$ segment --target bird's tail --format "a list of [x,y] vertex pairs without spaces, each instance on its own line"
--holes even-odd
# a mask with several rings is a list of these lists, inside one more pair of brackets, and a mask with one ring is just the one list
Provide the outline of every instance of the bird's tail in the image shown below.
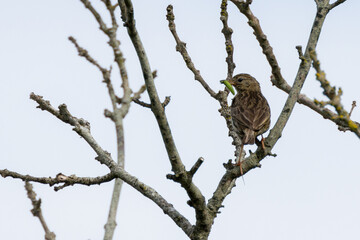
[[253,130],[249,129],[245,129],[244,132],[243,144],[254,144],[255,142],[255,132]]
[[242,156],[244,145],[244,143],[242,143],[240,149],[238,164],[240,169],[240,173],[244,184],[245,186],[245,182],[243,174],[242,163]]

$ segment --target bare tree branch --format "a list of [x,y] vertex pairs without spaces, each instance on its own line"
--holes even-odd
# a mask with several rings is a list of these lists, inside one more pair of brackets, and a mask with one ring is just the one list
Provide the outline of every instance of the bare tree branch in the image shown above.
[[279,65],[273,51],[273,48],[271,47],[266,35],[265,34],[262,30],[259,20],[253,14],[249,7],[249,3],[239,0],[231,0],[238,8],[248,19],[248,23],[253,30],[254,30],[254,34],[260,45],[271,67],[275,82],[272,82],[276,85],[280,85],[287,84],[284,79],[281,73]]
[[[172,5],[167,6],[167,19],[169,22],[169,28],[177,44],[177,51],[179,51],[183,58],[189,70],[193,72],[195,76],[195,79],[199,80],[199,81],[207,92],[213,97],[219,101],[221,107],[219,110],[220,114],[225,118],[226,123],[229,130],[229,135],[234,139],[232,144],[236,146],[235,156],[240,157],[241,140],[235,130],[231,118],[230,109],[228,105],[227,98],[229,92],[226,87],[224,91],[220,91],[216,94],[211,90],[203,79],[199,71],[195,67],[185,47],[178,47],[183,45],[183,43],[180,39],[176,31],[174,20],[175,18]],[[231,64],[227,66],[232,76],[233,67],[236,67],[231,65],[232,57],[232,49],[228,54],[227,61]],[[229,28],[225,27],[226,37],[230,40],[229,45],[231,42],[231,36]],[[227,18],[226,20],[220,19],[223,21],[227,22]],[[222,9],[224,7],[222,3]]]
[[334,121],[341,122],[341,126],[339,123],[339,130],[344,131],[349,130],[353,132],[360,138],[360,132],[359,123],[355,122],[350,119],[351,113],[354,107],[352,107],[350,113],[345,110],[341,102],[341,97],[343,93],[342,89],[340,87],[336,92],[336,87],[331,86],[329,81],[326,79],[326,75],[324,71],[320,67],[320,62],[317,57],[316,51],[311,51],[310,54],[313,66],[316,71],[316,78],[320,83],[323,90],[323,94],[330,100],[325,102],[323,101],[319,101],[315,99],[313,102],[320,108],[324,109],[326,105],[330,105],[334,107],[335,111],[337,112],[337,116],[332,120]]
[[[158,193],[154,189],[140,181],[135,177],[131,175],[120,167],[116,167],[112,172],[108,174],[101,177],[94,178],[82,177],[76,177],[75,175],[67,176],[63,174],[58,174],[55,178],[47,177],[35,177],[28,175],[23,175],[6,169],[0,170],[0,175],[5,178],[9,176],[15,178],[20,179],[27,182],[36,182],[46,184],[52,186],[56,184],[63,183],[70,185],[78,184],[87,185],[101,184],[102,183],[107,182],[115,178],[120,178],[137,190],[145,196],[150,199],[162,209],[164,213],[171,217],[178,226],[182,228],[187,235],[190,235],[192,231],[192,227],[191,223],[176,210],[173,205],[169,203]],[[59,186],[57,190],[62,189],[65,185]]]
[[[108,36],[109,40],[108,44],[109,44],[113,51],[115,61],[119,69],[122,82],[123,94],[122,98],[117,97],[110,79],[111,67],[110,70],[105,72],[100,69],[103,73],[104,81],[107,85],[113,108],[113,113],[107,112],[106,116],[111,118],[115,125],[117,140],[117,161],[120,166],[124,167],[125,163],[124,140],[123,123],[123,119],[129,111],[132,90],[130,89],[128,80],[127,71],[124,62],[123,54],[120,48],[120,41],[116,38],[118,26],[114,11],[119,4],[112,5],[111,0],[102,0],[106,7],[110,15],[111,19],[112,27],[108,28],[101,17],[88,0],[81,0],[85,7],[89,9],[99,24],[101,30]],[[110,240],[113,236],[116,224],[115,220],[117,211],[122,184],[122,180],[116,180],[114,188],[107,222],[105,226],[105,240]],[[121,108],[117,107],[117,103],[121,103]]]
[[23,175],[16,172],[7,170],[8,169],[0,170],[0,175],[5,178],[7,177],[11,177],[16,179],[20,179],[24,181],[32,182],[36,182],[44,184],[49,184],[47,185],[52,186],[63,183],[63,185],[59,186],[55,186],[54,189],[56,191],[60,190],[68,186],[72,186],[76,184],[85,185],[89,186],[92,185],[98,185],[103,183],[108,182],[115,178],[114,174],[112,173],[97,177],[78,177],[74,175],[67,176],[61,173],[57,174],[55,178],[49,177],[36,177],[29,175]]
[[353,100],[351,109],[349,113],[349,117],[351,117],[351,115],[354,109],[357,105],[356,106],[356,101],[354,101]]
[[[145,92],[146,90],[146,85],[144,85],[146,84],[142,85],[138,91],[133,94],[132,99],[139,99],[141,98],[141,94]],[[152,72],[153,78],[154,80],[157,76],[157,70],[155,70]]]
[[174,6],[170,5],[167,8],[167,14],[166,16],[169,23],[169,28],[176,42],[176,51],[180,52],[188,68],[193,72],[195,79],[196,80],[200,82],[200,83],[204,88],[213,98],[217,99],[217,95],[210,87],[202,77],[199,70],[197,70],[192,62],[191,58],[187,52],[186,47],[186,43],[185,43],[180,40],[178,35],[176,31],[176,28],[174,20],[175,20],[175,17],[173,13],[173,7]]
[[90,55],[87,50],[83,48],[79,45],[74,37],[70,36],[68,39],[73,43],[76,48],[78,52],[79,56],[83,57],[90,63],[97,67],[102,74],[103,76],[103,82],[106,83],[111,101],[114,110],[115,109],[117,108],[117,99],[119,99],[119,98],[115,93],[114,88],[111,82],[111,73],[112,69],[111,66],[109,70],[103,67],[92,57]]
[[174,172],[184,172],[185,169],[182,163],[173,139],[169,125],[163,108],[157,93],[149,62],[143,46],[135,26],[134,13],[131,1],[119,0],[119,5],[121,9],[122,13],[126,13],[126,16],[122,15],[122,19],[125,19],[124,24],[127,28],[129,35],[136,51],[140,62],[144,77],[147,89],[151,102],[152,110],[154,113],[160,127],[162,136],[166,145],[166,147]]
[[92,14],[95,18],[99,25],[100,30],[104,32],[106,34],[107,30],[108,32],[108,28],[107,26],[103,20],[101,16],[97,11],[92,5],[90,1],[88,0],[80,0],[84,5]]
[[[233,75],[234,70],[236,66],[233,60],[234,46],[231,38],[233,31],[228,25],[228,14],[227,10],[228,0],[222,0],[221,4],[221,8],[220,19],[223,25],[223,27],[222,32],[225,38],[225,43],[227,55],[226,60],[228,67],[227,79],[231,79]],[[224,91],[229,91],[226,87]]]
[[127,113],[129,109],[130,101],[131,90],[129,86],[128,78],[127,73],[125,66],[125,60],[122,52],[120,49],[120,42],[117,38],[116,33],[117,33],[118,25],[114,13],[117,5],[112,6],[111,1],[107,0],[103,0],[110,14],[112,21],[112,27],[108,28],[101,16],[92,5],[89,0],[80,0],[84,5],[92,14],[95,18],[104,34],[108,36],[109,40],[109,44],[113,51],[114,57],[117,64],[119,68],[122,81],[122,86],[124,94],[122,101],[122,106],[119,112],[124,118]]
[[59,105],[59,110],[57,110],[51,105],[49,101],[43,99],[43,97],[35,94],[31,93],[29,97],[40,105],[36,108],[47,111],[55,116],[62,121],[71,125],[74,126],[73,130],[78,133],[82,137],[83,137],[90,146],[98,155],[97,159],[101,164],[105,164],[111,170],[118,165],[111,159],[110,153],[104,151],[92,136],[90,132],[90,123],[82,118],[79,119],[71,115],[67,108],[68,107],[64,104]]
[[170,96],[166,96],[165,99],[162,104],[163,108],[164,108],[170,103],[171,97]]
[[34,216],[38,218],[45,232],[45,240],[54,240],[57,238],[56,237],[55,233],[50,231],[46,223],[42,213],[41,205],[41,201],[40,197],[38,201],[36,198],[36,194],[33,190],[33,185],[26,181],[25,184],[25,190],[26,188],[28,198],[31,200],[33,207],[33,208],[31,211],[33,215]]
[[116,8],[117,6],[118,8],[118,3],[117,3],[114,5],[112,5],[111,0],[101,0],[105,5],[107,9],[110,14],[112,23],[112,26],[117,26],[117,22],[116,17],[114,11]]
[[96,158],[99,162],[106,165],[111,171],[115,178],[119,178],[133,187],[160,207],[178,226],[182,228],[185,233],[190,236],[193,230],[191,223],[183,216],[169,203],[158,193],[154,189],[140,181],[135,177],[126,172],[123,167],[116,163],[108,152],[102,149],[92,136],[90,132],[90,124],[86,121],[82,119],[79,119],[71,115],[65,104],[60,105],[58,110],[51,106],[50,102],[45,100],[40,96],[33,93],[29,97],[39,104],[38,108],[49,112],[64,122],[74,126],[74,130],[82,137],[83,137],[98,155]]
[[[151,109],[157,120],[169,158],[173,171],[177,177],[176,179],[186,191],[195,209],[197,223],[210,220],[208,212],[206,208],[205,199],[198,187],[194,184],[190,175],[185,169],[178,152],[173,138],[171,132],[169,124],[167,120],[163,105],[162,104],[157,93],[152,74],[149,62],[135,25],[134,14],[134,9],[130,0],[118,0],[121,9],[124,25],[127,27],[128,33],[136,51],[141,65],[146,86],[151,102]],[[194,231],[195,233],[200,225],[196,223]]]
[[[199,71],[195,67],[183,43],[180,39],[176,31],[174,20],[175,18],[172,5],[167,6],[167,19],[169,22],[169,28],[177,44],[176,50],[181,54],[186,64],[190,71],[192,71],[196,78],[202,85],[207,92],[214,98],[219,101],[221,107],[219,110],[220,114],[225,118],[226,123],[229,130],[229,134],[233,139],[233,145],[235,145],[235,157],[240,158],[241,140],[235,130],[232,122],[231,117],[230,109],[228,105],[227,98],[229,91],[220,91],[216,95],[208,86],[201,76]],[[205,219],[197,218],[197,220],[193,234],[193,239],[205,239],[209,235],[214,218],[218,210],[214,209],[212,205],[207,204],[207,208],[205,208],[206,214],[211,216]],[[176,180],[178,177],[171,175],[166,176],[170,179]],[[230,180],[232,186],[234,186],[236,178]],[[187,203],[191,206],[194,205],[192,201],[190,201]],[[230,65],[230,70],[233,70]]]
[[194,176],[197,171],[200,167],[204,161],[204,158],[202,157],[200,157],[193,166],[190,170],[189,173],[190,171],[191,176]]
[[104,226],[105,231],[104,236],[104,240],[109,240],[113,239],[114,232],[117,225],[116,220],[117,209],[119,204],[119,200],[122,187],[123,181],[122,179],[116,178],[115,181],[112,194],[108,217],[106,224]]
[[191,236],[193,231],[193,227],[191,223],[173,207],[173,205],[169,203],[157,192],[154,189],[140,181],[140,180],[133,176],[132,176],[124,170],[119,168],[114,171],[116,175],[145,196],[151,200],[156,204],[163,210],[164,214],[168,215],[185,233],[186,235]]
[[146,90],[146,85],[144,85],[146,84],[142,85],[138,91],[134,93],[132,99],[140,99],[142,92],[143,94]]
[[[211,90],[203,79],[200,73],[196,68],[189,55],[186,48],[178,48],[177,46],[177,50],[181,54],[189,70],[193,72],[195,79],[200,79],[199,81],[207,92],[214,98],[219,101],[221,107],[219,110],[220,114],[225,118],[226,123],[229,130],[229,135],[234,139],[232,144],[236,146],[235,156],[240,156],[239,152],[241,144],[241,140],[235,130],[231,118],[230,109],[228,105],[227,98],[229,92],[226,87],[225,91],[219,91],[216,95],[213,90]],[[173,6],[169,5],[167,8],[167,19],[169,22],[169,28],[177,44],[178,45],[184,43],[180,39],[176,31],[175,24],[174,20],[175,18],[173,11]],[[230,70],[234,70],[230,66]]]
[[83,48],[78,44],[76,39],[73,37],[71,36],[67,38],[71,41],[74,45],[78,52],[79,56],[83,57],[90,63],[97,67],[102,73],[107,71],[108,70],[104,68],[92,57],[91,57],[87,50]]
[[[151,104],[146,103],[138,99],[134,98],[133,97],[133,102],[135,102],[137,104],[146,108],[150,108],[151,110]],[[171,99],[170,96],[166,96],[165,99],[162,104],[163,108],[164,108],[169,104]]]
[[330,10],[339,5],[340,4],[344,3],[346,0],[338,0],[334,2],[335,3],[330,4]]
[[133,101],[134,102],[139,105],[143,107],[151,109],[151,104],[147,103],[144,102],[138,99],[134,98]]
[[[305,105],[319,114],[325,119],[327,119],[333,122],[341,128],[350,130],[347,123],[338,118],[338,115],[327,108],[320,107],[320,105],[316,104],[315,104],[314,100],[311,99],[304,94],[300,94],[297,101],[301,104]],[[283,89],[286,92],[290,92],[291,87],[289,85],[289,88]],[[354,121],[354,122],[356,125],[360,124]],[[357,135],[358,136],[357,132],[353,132]]]

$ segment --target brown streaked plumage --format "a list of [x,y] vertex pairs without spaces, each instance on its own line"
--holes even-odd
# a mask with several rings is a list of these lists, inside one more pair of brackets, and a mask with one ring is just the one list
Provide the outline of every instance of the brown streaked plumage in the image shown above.
[[[242,154],[243,146],[249,144],[254,144],[256,137],[262,134],[268,130],[270,125],[270,108],[267,101],[261,92],[260,86],[256,79],[248,74],[242,73],[233,77],[229,82],[230,84],[234,86],[237,91],[236,95],[232,101],[231,109],[231,113],[233,124],[238,134],[242,141],[242,144],[240,154]],[[240,159],[237,165],[240,165],[241,175],[243,174]]]

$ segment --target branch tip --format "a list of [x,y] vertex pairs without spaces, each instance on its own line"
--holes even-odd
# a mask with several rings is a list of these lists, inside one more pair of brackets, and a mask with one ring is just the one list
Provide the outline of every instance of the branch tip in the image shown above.
[[108,118],[109,118],[114,121],[114,117],[113,112],[109,111],[111,110],[105,109],[104,112],[104,116]]
[[296,45],[297,52],[298,50],[299,59],[303,60],[304,62],[305,59],[303,54],[302,47],[303,46],[299,45],[297,47]]
[[204,158],[202,157],[200,157],[195,163],[191,169],[190,169],[189,173],[192,178],[194,175],[200,167],[204,161]]
[[347,0],[337,0],[337,1],[329,5],[331,6],[329,8],[330,10],[345,2]]
[[356,101],[353,101],[352,104],[351,109],[349,113],[349,118],[350,118],[352,113],[354,109],[357,105],[356,106]]
[[170,102],[171,98],[170,96],[166,96],[164,102],[163,101],[162,105],[164,109]]
[[141,106],[147,108],[151,109],[151,104],[147,103],[144,102],[138,99],[134,98],[133,97],[132,101]]

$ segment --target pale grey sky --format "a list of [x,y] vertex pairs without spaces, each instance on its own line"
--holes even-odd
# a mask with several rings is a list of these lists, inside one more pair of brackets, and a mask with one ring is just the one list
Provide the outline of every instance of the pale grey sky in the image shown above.
[[[0,105],[2,112],[0,123],[0,167],[37,176],[54,176],[59,172],[81,176],[95,176],[107,173],[107,169],[94,160],[95,154],[72,129],[48,113],[35,108],[36,104],[28,98],[31,91],[43,96],[56,106],[64,102],[75,116],[85,118],[91,123],[93,135],[104,148],[116,156],[113,123],[103,117],[103,108],[110,108],[110,102],[99,72],[78,55],[67,36],[74,36],[103,66],[110,66],[113,58],[105,37],[99,30],[96,22],[80,1],[20,1],[0,2],[0,85]],[[216,219],[210,236],[211,240],[240,238],[248,240],[359,239],[360,212],[359,139],[352,133],[338,131],[336,125],[303,106],[297,105],[280,139],[273,150],[278,156],[266,158],[262,163],[262,168],[254,170],[245,175],[246,186],[240,181],[224,202],[225,207]],[[200,155],[206,159],[193,180],[209,199],[224,172],[222,163],[233,157],[233,147],[223,120],[217,110],[219,106],[194,79],[175,49],[175,43],[168,29],[165,15],[167,4],[173,4],[178,32],[182,40],[186,42],[188,50],[196,66],[213,89],[220,90],[219,80],[226,77],[224,41],[219,18],[220,1],[134,1],[136,22],[153,69],[159,70],[156,82],[160,97],[171,96],[171,101],[166,110],[176,143],[183,161],[189,169]],[[153,187],[193,223],[194,219],[193,209],[185,204],[188,198],[181,187],[165,178],[171,169],[155,120],[150,110],[133,104],[125,121],[126,147],[126,169],[141,180]],[[34,183],[34,189],[42,200],[43,213],[51,230],[55,232],[58,239],[102,239],[109,206],[113,183],[90,187],[75,186],[56,192],[48,186]],[[360,2],[349,0],[332,11],[326,20],[318,45],[318,56],[330,82],[344,90],[342,103],[349,110],[353,99],[359,103],[359,70]],[[315,1],[254,0],[252,7],[254,14],[258,17],[279,61],[284,77],[291,83],[295,77],[299,62],[295,46],[306,44],[315,13]],[[121,196],[117,221],[118,225],[114,239],[172,239],[177,240],[186,239],[186,235],[152,202],[125,184]],[[246,20],[233,5],[229,2],[230,25],[234,31],[236,73],[248,72],[258,79],[271,107],[273,125],[278,117],[287,95],[270,84],[270,68]],[[23,181],[0,177],[0,234],[2,239],[43,239],[44,233],[38,220],[30,214],[31,202],[26,196]],[[134,50],[124,28],[119,34],[132,89],[136,90],[143,84],[142,73]],[[325,99],[312,69],[302,91],[311,98]],[[359,107],[353,111],[353,120],[360,120]],[[101,1],[93,0],[94,5],[104,10]]]

